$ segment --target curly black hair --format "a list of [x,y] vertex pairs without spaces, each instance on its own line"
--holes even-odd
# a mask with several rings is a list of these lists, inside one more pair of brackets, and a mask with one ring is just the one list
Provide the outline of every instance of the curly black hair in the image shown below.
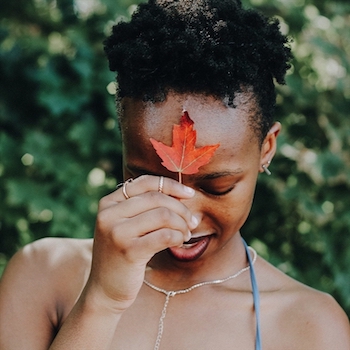
[[150,0],[146,3],[139,5],[138,9],[133,15],[130,22],[122,22],[114,26],[111,36],[105,40],[105,51],[109,60],[110,69],[117,72],[118,98],[129,97],[155,102],[164,100],[169,91],[210,95],[223,100],[233,107],[236,93],[245,88],[253,89],[258,106],[252,124],[258,133],[258,137],[262,141],[272,124],[276,97],[274,82],[284,84],[284,77],[289,65],[291,54],[288,38],[280,33],[278,19],[269,19],[255,10],[243,8],[240,0]]

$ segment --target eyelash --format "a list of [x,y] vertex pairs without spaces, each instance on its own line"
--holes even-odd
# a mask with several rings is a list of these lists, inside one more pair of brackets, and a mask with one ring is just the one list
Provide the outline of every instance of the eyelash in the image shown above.
[[210,196],[214,198],[221,198],[232,191],[234,188],[234,186],[232,187],[227,190],[223,192],[219,192],[209,191],[202,188],[201,191],[204,192]]

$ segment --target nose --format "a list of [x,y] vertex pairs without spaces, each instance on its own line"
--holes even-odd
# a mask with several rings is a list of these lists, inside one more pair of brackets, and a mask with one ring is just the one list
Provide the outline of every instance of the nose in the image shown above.
[[203,212],[201,203],[200,199],[200,195],[199,195],[196,190],[196,193],[192,198],[188,199],[181,199],[181,202],[191,211],[193,218],[192,217],[192,221],[193,227],[192,225],[191,230],[193,230],[199,226],[203,218]]

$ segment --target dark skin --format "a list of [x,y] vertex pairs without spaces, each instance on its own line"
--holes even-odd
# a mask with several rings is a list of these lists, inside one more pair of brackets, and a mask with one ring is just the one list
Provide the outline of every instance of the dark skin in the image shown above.
[[[156,285],[167,290],[183,289],[199,282],[224,278],[235,273],[248,264],[239,230],[249,214],[257,178],[264,164],[273,158],[280,125],[275,123],[261,145],[247,121],[255,109],[255,101],[252,95],[243,94],[236,109],[225,107],[221,101],[206,96],[170,94],[165,102],[153,104],[130,99],[123,99],[122,129],[124,144],[124,178],[136,178],[126,186],[130,199],[125,199],[120,188],[101,200],[97,217],[94,240],[83,241],[59,239],[47,239],[28,246],[14,257],[4,275],[0,289],[0,349],[137,349],[153,349],[157,333],[158,323],[165,296],[143,284],[144,278]],[[349,323],[344,313],[332,298],[305,286],[288,277],[259,257],[255,264],[261,299],[261,313],[263,349],[348,350],[350,346]],[[249,273],[244,273],[237,278],[220,285],[202,287],[171,299],[167,312],[161,349],[246,349],[254,349],[255,329]],[[149,142],[150,137],[169,145],[173,124],[178,124],[183,108],[189,112],[198,133],[197,146],[220,143],[219,148],[209,164],[203,166],[197,174],[183,176],[184,185],[177,182],[177,175],[166,170]],[[192,259],[182,259],[197,247],[182,245],[192,237],[202,237],[206,248]],[[158,192],[159,176],[165,176],[163,193]],[[12,307],[10,300],[16,300],[16,307]]]
[[[210,244],[204,254],[190,264],[173,259],[166,251],[156,258],[161,260],[161,268],[164,269],[164,262],[168,263],[171,271],[178,265],[181,274],[186,273],[185,281],[191,283],[190,277],[191,269],[195,270],[193,275],[198,275],[198,267],[205,267],[205,278],[211,276],[216,279],[218,268],[231,263],[232,253],[226,246],[232,240],[232,233],[237,233],[249,214],[259,170],[260,153],[258,147],[257,139],[252,134],[249,126],[242,117],[232,116],[234,110],[221,105],[221,114],[217,114],[217,107],[210,109],[202,106],[202,100],[178,100],[174,99],[174,104],[167,103],[159,110],[151,105],[145,109],[148,112],[137,115],[138,110],[145,110],[137,104],[132,101],[124,101],[124,115],[132,115],[134,119],[126,118],[122,123],[125,143],[124,162],[125,178],[134,177],[144,174],[162,175],[177,180],[179,174],[169,172],[162,165],[150,142],[150,137],[156,138],[166,144],[171,145],[172,139],[172,124],[178,124],[184,106],[187,110],[193,104],[191,116],[198,134],[197,143],[198,147],[220,142],[220,146],[211,162],[207,165],[201,168],[197,174],[183,176],[183,183],[196,190],[196,194],[193,198],[182,201],[200,223],[191,233],[195,236],[210,236]],[[217,266],[213,266],[212,256],[217,257],[218,250],[227,252],[218,262]],[[245,151],[243,144],[256,146],[257,152],[253,153],[247,146]],[[239,124],[232,123],[232,118],[241,119]],[[194,278],[195,282],[202,281],[204,277],[199,276]],[[178,276],[170,276],[170,281],[176,280]],[[240,248],[240,261],[244,252]],[[164,116],[169,127],[165,127]],[[230,163],[230,159],[239,161]],[[206,118],[201,117],[206,112]]]

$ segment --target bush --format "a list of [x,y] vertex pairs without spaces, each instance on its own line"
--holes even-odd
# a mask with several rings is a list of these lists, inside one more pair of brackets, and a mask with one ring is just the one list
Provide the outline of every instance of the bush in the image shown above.
[[[18,0],[0,3],[0,128],[0,263],[3,268],[10,256],[22,245],[45,236],[92,237],[98,198],[112,190],[121,178],[121,154],[120,139],[115,115],[113,74],[109,72],[102,48],[102,41],[109,33],[112,23],[130,15],[134,7],[133,0],[109,1],[62,0],[50,1]],[[277,119],[283,123],[283,131],[279,141],[279,152],[270,168],[274,174],[270,177],[260,176],[255,201],[251,215],[243,229],[243,234],[262,256],[287,273],[307,284],[333,294],[350,316],[350,288],[348,267],[350,263],[350,218],[349,214],[350,154],[350,130],[348,117],[350,93],[350,46],[349,5],[347,1],[310,0],[306,6],[302,0],[285,1],[269,0],[246,0],[245,4],[260,8],[265,14],[280,16],[282,29],[293,37],[293,49],[295,56],[292,69],[287,78],[288,85],[278,89]]]

